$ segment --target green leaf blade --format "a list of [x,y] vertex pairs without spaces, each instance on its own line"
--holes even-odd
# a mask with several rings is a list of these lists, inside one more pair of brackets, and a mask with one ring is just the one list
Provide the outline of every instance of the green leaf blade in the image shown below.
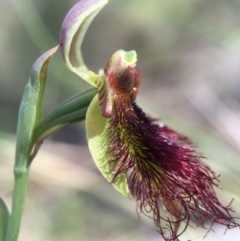
[[36,124],[40,122],[42,111],[43,96],[44,92],[46,78],[47,74],[48,66],[53,55],[57,51],[58,47],[57,45],[56,47],[51,49],[38,58],[33,65],[30,75],[29,81],[25,88],[25,89],[20,106],[19,113],[17,131],[17,143],[16,147],[15,168],[18,171],[26,169],[28,158],[30,154],[31,150],[32,135]]
[[10,217],[8,209],[5,203],[1,197],[0,199],[0,241],[4,241],[6,235],[8,223],[9,217]]
[[43,100],[45,89],[45,85],[47,77],[48,69],[49,65],[54,53],[58,50],[59,46],[56,46],[43,54],[36,60],[32,67],[30,75],[30,83],[31,81],[33,87],[37,88],[39,92],[38,96],[36,114],[36,120],[35,125],[37,125],[41,120],[42,116],[42,112]]

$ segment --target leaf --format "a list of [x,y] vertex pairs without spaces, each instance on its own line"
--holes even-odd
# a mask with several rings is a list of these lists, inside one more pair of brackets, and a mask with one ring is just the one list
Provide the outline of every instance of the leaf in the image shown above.
[[45,88],[45,85],[47,77],[48,68],[52,57],[54,53],[58,50],[59,46],[57,46],[49,50],[43,54],[37,59],[33,65],[32,70],[31,68],[30,78],[33,84],[33,87],[38,88],[39,93],[38,94],[37,106],[36,113],[36,120],[35,125],[36,125],[41,121],[42,113],[43,100]]
[[8,222],[10,216],[9,213],[8,209],[5,203],[1,197],[0,199],[0,241],[4,241],[7,230]]
[[31,151],[31,147],[32,137],[33,131],[36,125],[40,122],[42,114],[42,108],[43,98],[48,67],[52,56],[57,50],[59,46],[56,46],[45,53],[38,58],[34,64],[31,71],[29,81],[25,88],[25,89],[20,106],[19,113],[17,131],[17,144],[16,149],[15,168],[17,169],[26,168],[27,160],[29,156]]

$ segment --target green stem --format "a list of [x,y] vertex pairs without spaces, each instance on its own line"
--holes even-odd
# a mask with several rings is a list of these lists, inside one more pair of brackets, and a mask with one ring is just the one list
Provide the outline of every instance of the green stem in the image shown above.
[[9,220],[7,232],[5,239],[5,241],[17,241],[19,231],[21,222],[22,215],[24,207],[25,200],[25,196],[27,185],[28,180],[29,170],[28,168],[24,168],[20,169],[15,167],[14,172],[15,180],[14,187],[12,205],[12,212]]

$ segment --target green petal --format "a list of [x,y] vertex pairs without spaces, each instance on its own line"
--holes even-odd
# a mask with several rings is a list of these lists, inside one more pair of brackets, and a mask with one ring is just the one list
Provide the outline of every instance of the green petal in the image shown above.
[[41,139],[42,140],[49,136],[53,134],[60,129],[65,125],[69,123],[85,120],[86,113],[89,105],[96,94],[97,92],[96,88],[93,88],[81,93],[74,96],[67,100],[62,103],[57,107],[46,117],[37,125],[34,131],[32,145],[34,145],[37,141]]
[[[98,96],[96,95],[89,107],[87,112],[86,121],[87,136],[89,148],[95,163],[101,172],[104,177],[111,183],[113,176],[113,172],[110,167],[109,160],[110,157],[107,154],[107,149],[109,142],[106,132],[106,127],[108,123],[108,118],[103,117],[99,106]],[[120,174],[114,183],[112,183],[116,190],[126,197],[130,197],[130,193],[127,184],[127,179],[125,174]]]
[[82,0],[73,6],[68,13],[65,18],[63,22],[60,34],[60,41],[62,53],[64,59],[67,66],[70,70],[74,72],[78,75],[83,79],[93,85],[96,86],[89,78],[89,74],[88,69],[84,63],[81,51],[81,45],[86,32],[90,24],[95,17],[98,13],[108,2],[108,0]]

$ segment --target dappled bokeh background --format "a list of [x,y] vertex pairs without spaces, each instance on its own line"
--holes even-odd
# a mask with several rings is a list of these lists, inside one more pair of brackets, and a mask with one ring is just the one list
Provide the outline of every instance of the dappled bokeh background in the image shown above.
[[[176,1],[156,0],[110,0],[110,2],[100,13],[89,28],[83,46],[84,57],[88,67],[95,71],[104,66],[113,52],[119,49],[129,50],[134,49],[138,52],[138,66],[140,70],[142,82],[137,102],[148,113],[155,117],[161,117],[161,121],[191,138],[198,147],[198,151],[209,158],[205,161],[220,175],[222,190],[218,192],[222,201],[227,205],[233,197],[236,214],[240,215],[240,59],[240,2],[236,0],[180,0]],[[20,237],[19,241],[34,241],[47,240],[51,241],[80,240],[86,241],[162,240],[152,224],[148,219],[138,217],[134,202],[124,199],[104,180],[93,163],[86,144],[84,122],[66,127],[47,141],[44,145],[32,166]],[[27,0],[23,1],[1,0],[0,5],[0,193],[10,208],[13,183],[12,169],[14,160],[15,136],[19,103],[32,65],[39,55],[57,44],[60,27],[65,14],[76,1],[42,0]],[[47,85],[44,109],[44,115],[50,112],[57,104],[76,93],[90,87],[80,79],[68,71],[64,65],[60,54],[56,54],[51,63]],[[240,229],[229,230],[224,236],[224,228],[215,225],[215,233],[211,232],[204,240],[240,240]],[[190,228],[181,240],[202,240],[205,231]]]

